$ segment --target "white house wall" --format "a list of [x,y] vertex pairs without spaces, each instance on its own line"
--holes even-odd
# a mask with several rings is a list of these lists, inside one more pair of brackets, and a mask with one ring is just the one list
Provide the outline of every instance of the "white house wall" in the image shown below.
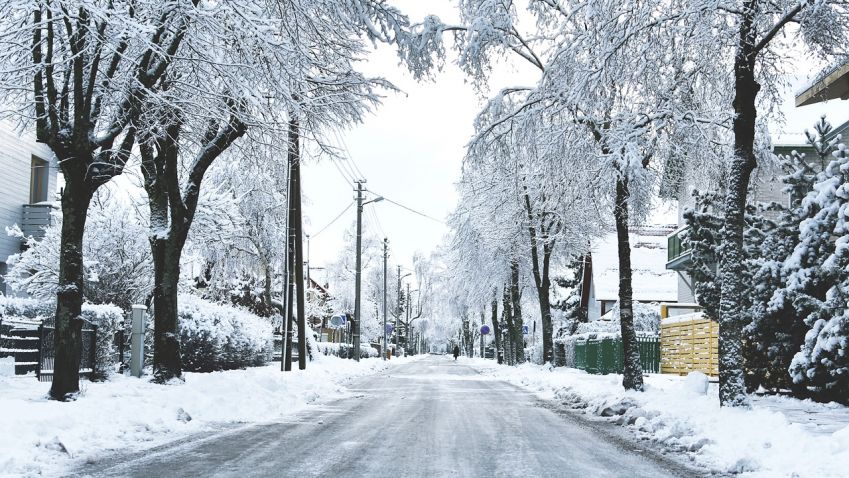
[[[48,198],[52,200],[56,187],[57,164],[49,148],[42,144],[36,142],[34,136],[17,134],[12,126],[6,123],[0,123],[0,274],[5,274],[7,256],[20,252],[21,241],[17,238],[11,237],[6,234],[5,228],[20,223],[22,215],[23,205],[28,204],[30,197],[31,165],[32,155],[49,162],[50,167],[48,177]],[[0,292],[5,292],[5,285],[0,279]]]

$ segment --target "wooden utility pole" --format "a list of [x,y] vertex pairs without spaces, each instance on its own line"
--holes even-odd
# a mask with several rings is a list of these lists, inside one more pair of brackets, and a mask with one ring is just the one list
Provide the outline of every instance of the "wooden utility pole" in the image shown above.
[[401,302],[402,298],[401,277],[401,267],[400,265],[396,267],[398,272],[397,295],[397,312],[395,316],[394,333],[395,334],[394,338],[396,354],[398,349],[398,341],[399,331],[398,327],[399,323],[399,318],[402,312]]
[[363,180],[357,180],[357,198],[356,196],[357,206],[356,237],[356,260],[355,283],[355,309],[354,313],[355,317],[352,327],[353,342],[352,346],[355,361],[360,361],[360,344],[361,288],[361,259],[362,225],[363,199]]
[[306,350],[306,336],[305,297],[303,238],[303,231],[300,177],[299,123],[296,117],[291,117],[289,124],[289,157],[291,164],[291,171],[290,178],[292,186],[290,190],[294,205],[293,212],[294,260],[294,281],[297,286],[296,304],[297,308],[298,340],[298,350],[299,370],[305,370],[307,357]]

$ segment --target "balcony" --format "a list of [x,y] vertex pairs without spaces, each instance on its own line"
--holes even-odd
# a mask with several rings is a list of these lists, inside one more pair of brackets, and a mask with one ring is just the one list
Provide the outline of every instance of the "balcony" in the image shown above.
[[54,207],[53,203],[44,202],[40,203],[23,205],[20,227],[25,237],[33,237],[38,240],[44,237],[44,229],[52,224],[52,214]]
[[668,244],[668,256],[666,265],[666,269],[680,271],[685,271],[690,266],[692,253],[691,246],[681,239],[689,229],[689,227],[684,227],[679,229],[667,236]]

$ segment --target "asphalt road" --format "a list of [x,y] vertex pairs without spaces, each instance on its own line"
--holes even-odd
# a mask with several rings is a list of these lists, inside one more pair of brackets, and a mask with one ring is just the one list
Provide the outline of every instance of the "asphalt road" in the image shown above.
[[560,413],[532,395],[506,383],[486,378],[448,356],[433,356],[411,363],[394,366],[387,372],[353,382],[354,397],[332,405],[320,405],[285,422],[244,427],[180,441],[137,455],[93,464],[79,476],[186,477],[537,477],[642,477],[695,476],[694,472],[612,433],[603,432],[610,424],[594,424],[568,413]]

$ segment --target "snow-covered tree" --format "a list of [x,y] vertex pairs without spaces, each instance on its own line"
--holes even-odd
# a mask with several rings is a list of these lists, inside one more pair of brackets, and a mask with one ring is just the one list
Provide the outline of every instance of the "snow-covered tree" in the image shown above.
[[833,154],[835,159],[828,165],[811,192],[803,201],[803,206],[817,212],[803,221],[800,228],[800,242],[784,265],[793,271],[789,274],[787,292],[793,294],[793,304],[810,329],[807,333],[801,350],[794,356],[790,369],[794,383],[805,387],[821,399],[845,401],[849,390],[849,363],[846,352],[849,347],[849,321],[846,314],[849,286],[847,278],[849,229],[846,218],[849,201],[849,179],[846,175],[849,168],[849,152],[844,144],[838,144]]
[[[84,278],[83,296],[86,302],[97,304],[114,304],[127,311],[133,303],[145,303],[152,289],[152,267],[150,255],[147,249],[146,220],[133,206],[128,198],[115,193],[115,188],[101,188],[95,194],[87,216],[83,254]],[[61,238],[62,217],[59,212],[54,212],[52,222],[41,239],[25,238],[28,249],[9,258],[10,267],[6,277],[7,283],[15,290],[51,303],[55,300],[59,282],[59,257]]]

